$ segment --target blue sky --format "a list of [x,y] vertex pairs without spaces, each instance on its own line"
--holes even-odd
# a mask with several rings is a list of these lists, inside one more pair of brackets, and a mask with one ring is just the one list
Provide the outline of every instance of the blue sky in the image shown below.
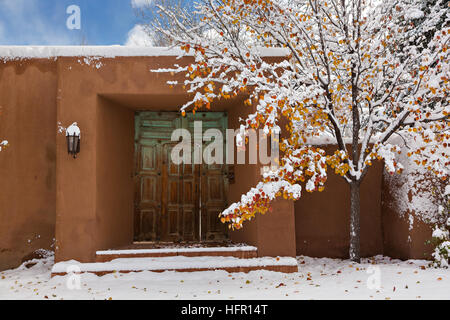
[[[102,45],[125,44],[131,31],[139,21],[132,6],[149,0],[0,0],[0,45],[79,45],[84,38],[89,45]],[[81,10],[81,30],[69,30],[66,26],[66,22],[69,17],[65,10],[71,5],[78,5]]]

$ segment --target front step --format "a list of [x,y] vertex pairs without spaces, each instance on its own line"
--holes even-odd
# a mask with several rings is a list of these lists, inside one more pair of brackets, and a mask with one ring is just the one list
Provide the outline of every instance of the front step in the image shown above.
[[130,249],[116,250],[96,251],[96,262],[106,262],[123,258],[139,258],[162,257],[182,256],[189,257],[214,256],[220,256],[233,257],[242,259],[257,258],[257,248],[252,246],[231,246],[227,247],[192,247],[145,249]]
[[99,276],[112,273],[126,273],[147,271],[156,272],[172,271],[185,272],[224,270],[231,273],[238,272],[248,272],[256,270],[265,270],[288,273],[298,272],[297,259],[289,257],[283,257],[273,258],[269,257],[242,259],[234,257],[214,256],[199,256],[193,257],[175,256],[169,257],[145,258],[123,258],[114,260],[109,262],[81,263],[74,261],[60,262],[55,264],[52,269],[52,276],[63,276],[70,272],[89,273],[93,273]]

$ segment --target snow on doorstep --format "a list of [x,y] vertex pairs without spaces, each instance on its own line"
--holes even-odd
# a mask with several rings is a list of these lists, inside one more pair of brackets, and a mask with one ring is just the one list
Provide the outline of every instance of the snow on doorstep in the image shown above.
[[191,269],[202,269],[206,268],[211,269],[215,268],[238,267],[261,267],[270,265],[283,266],[297,266],[297,260],[290,257],[273,258],[269,257],[246,259],[241,259],[233,257],[192,257],[177,256],[173,257],[143,258],[135,258],[115,259],[110,262],[96,263],[80,263],[74,260],[56,263],[52,269],[52,273],[66,273],[68,269],[73,271],[73,267],[78,267],[81,272],[123,271],[143,271],[160,270]]
[[197,248],[173,248],[151,249],[135,249],[115,250],[97,251],[96,254],[99,255],[128,255],[137,254],[160,253],[175,253],[198,252],[225,252],[248,251],[257,251],[257,248],[252,246],[236,246],[232,247],[209,247],[201,248],[203,247]]
[[[6,61],[11,60],[29,59],[36,58],[48,58],[46,59],[61,57],[84,57],[91,56],[107,58],[130,56],[138,57],[141,56],[180,56],[186,52],[178,48],[156,47],[139,47],[115,45],[113,46],[0,46],[0,60]],[[287,51],[282,48],[260,48],[261,56],[287,56]]]

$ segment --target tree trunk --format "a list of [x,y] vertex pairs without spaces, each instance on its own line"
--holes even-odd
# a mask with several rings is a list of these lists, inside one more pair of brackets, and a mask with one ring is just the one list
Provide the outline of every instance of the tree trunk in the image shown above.
[[351,198],[350,219],[350,259],[355,262],[360,262],[360,185],[359,181],[354,181],[350,183]]

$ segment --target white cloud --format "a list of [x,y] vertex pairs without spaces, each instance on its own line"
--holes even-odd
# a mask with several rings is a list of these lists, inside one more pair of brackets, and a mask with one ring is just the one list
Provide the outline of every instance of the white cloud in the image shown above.
[[151,4],[152,0],[131,0],[131,4],[133,8],[141,8],[147,6]]
[[125,44],[127,46],[153,46],[153,40],[151,36],[149,35],[144,26],[137,24],[139,25],[135,25],[128,33],[128,37],[127,40]]
[[55,25],[43,13],[38,4],[38,0],[0,0],[0,10],[4,19],[3,24],[3,34],[0,39],[0,43],[5,44],[20,44],[31,45],[35,44],[44,45],[53,45],[72,44],[73,41],[65,28],[55,28]]

